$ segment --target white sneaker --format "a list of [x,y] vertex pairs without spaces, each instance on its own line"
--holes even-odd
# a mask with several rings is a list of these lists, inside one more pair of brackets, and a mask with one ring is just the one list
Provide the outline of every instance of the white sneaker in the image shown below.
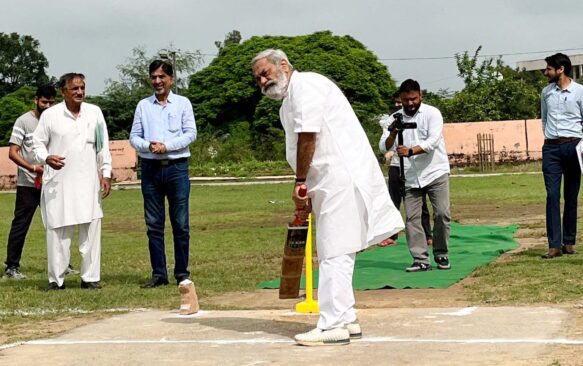
[[8,267],[10,268],[6,268],[3,277],[4,279],[21,280],[26,279],[26,276],[22,273],[20,272],[19,268],[15,267]]
[[65,276],[70,275],[76,275],[80,273],[78,270],[75,270],[70,263],[65,271]]
[[349,333],[350,339],[358,339],[362,338],[362,331],[360,326],[358,322],[356,321],[352,323],[351,323],[346,326]]
[[306,346],[314,346],[337,345],[346,345],[350,343],[350,335],[347,328],[337,328],[325,331],[318,328],[316,328],[308,332],[296,335],[295,340],[298,344]]

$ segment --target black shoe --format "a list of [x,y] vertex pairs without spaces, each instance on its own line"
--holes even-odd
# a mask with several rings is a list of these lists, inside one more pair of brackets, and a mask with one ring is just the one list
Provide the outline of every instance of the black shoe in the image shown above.
[[63,285],[59,286],[58,285],[56,282],[50,282],[48,286],[43,290],[46,292],[56,290],[63,290],[65,289],[65,285],[63,282]]
[[447,256],[439,256],[434,258],[435,261],[438,269],[445,270],[451,269],[451,264],[450,266],[449,260]]
[[426,263],[417,262],[413,262],[413,263],[411,266],[406,268],[407,273],[408,272],[412,272],[427,271],[431,270],[431,265]]
[[81,281],[81,288],[84,289],[98,290],[102,288],[99,282],[98,281],[94,282],[89,282]]
[[167,279],[159,277],[153,277],[151,280],[139,286],[142,288],[153,288],[164,285],[168,285],[169,283]]

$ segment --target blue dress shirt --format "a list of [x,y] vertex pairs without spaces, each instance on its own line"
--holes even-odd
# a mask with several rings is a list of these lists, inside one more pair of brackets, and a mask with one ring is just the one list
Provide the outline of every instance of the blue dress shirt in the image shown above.
[[552,83],[545,87],[541,94],[541,111],[542,125],[545,139],[556,139],[560,137],[574,137],[583,138],[582,124],[583,122],[583,86],[572,80],[570,84],[566,89],[561,90],[556,83]]
[[[189,100],[185,97],[174,94],[170,92],[165,105],[161,105],[154,95],[140,101],[137,105],[130,135],[130,143],[136,150],[141,158],[152,159],[169,159],[173,160],[190,156],[189,145],[196,139],[197,133],[193,109]],[[160,142],[166,146],[167,154],[155,154],[150,152],[149,147],[151,142]]]

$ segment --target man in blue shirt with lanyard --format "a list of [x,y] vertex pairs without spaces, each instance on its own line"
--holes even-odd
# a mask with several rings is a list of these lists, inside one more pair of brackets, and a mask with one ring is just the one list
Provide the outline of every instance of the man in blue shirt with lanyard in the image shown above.
[[[571,72],[571,60],[560,52],[545,59],[547,65],[544,73],[549,80],[550,84],[544,88],[541,94],[541,111],[542,125],[545,138],[543,148],[543,164],[542,168],[547,195],[546,204],[546,222],[549,251],[541,258],[550,259],[566,254],[575,254],[574,246],[576,241],[577,209],[577,202],[581,179],[581,172],[578,162],[576,147],[583,136],[582,126],[583,118],[583,86],[572,80],[569,76]],[[564,202],[563,219],[561,223],[560,201],[561,181],[564,175]]]
[[196,139],[197,133],[192,105],[187,98],[172,93],[171,88],[174,80],[172,65],[164,60],[154,60],[149,67],[150,81],[155,94],[140,101],[137,106],[130,135],[130,142],[141,158],[141,185],[144,202],[144,211],[152,270],[152,278],[140,287],[151,288],[168,284],[164,239],[165,213],[165,197],[168,201],[169,213],[173,233],[175,261],[174,276],[178,284],[189,279],[188,263],[189,255],[189,200],[190,186],[188,170],[189,145]]

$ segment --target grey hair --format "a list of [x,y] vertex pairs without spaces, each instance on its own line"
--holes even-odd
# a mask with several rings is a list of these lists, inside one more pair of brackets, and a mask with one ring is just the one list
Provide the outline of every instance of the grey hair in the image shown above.
[[63,75],[59,78],[57,85],[57,86],[62,89],[67,87],[68,84],[74,79],[78,78],[85,82],[85,77],[83,74],[79,73],[68,73]]
[[252,66],[257,62],[262,59],[267,59],[267,61],[273,64],[277,65],[282,61],[280,60],[285,60],[291,69],[294,69],[288,58],[286,54],[280,49],[266,49],[255,56],[252,60]]

